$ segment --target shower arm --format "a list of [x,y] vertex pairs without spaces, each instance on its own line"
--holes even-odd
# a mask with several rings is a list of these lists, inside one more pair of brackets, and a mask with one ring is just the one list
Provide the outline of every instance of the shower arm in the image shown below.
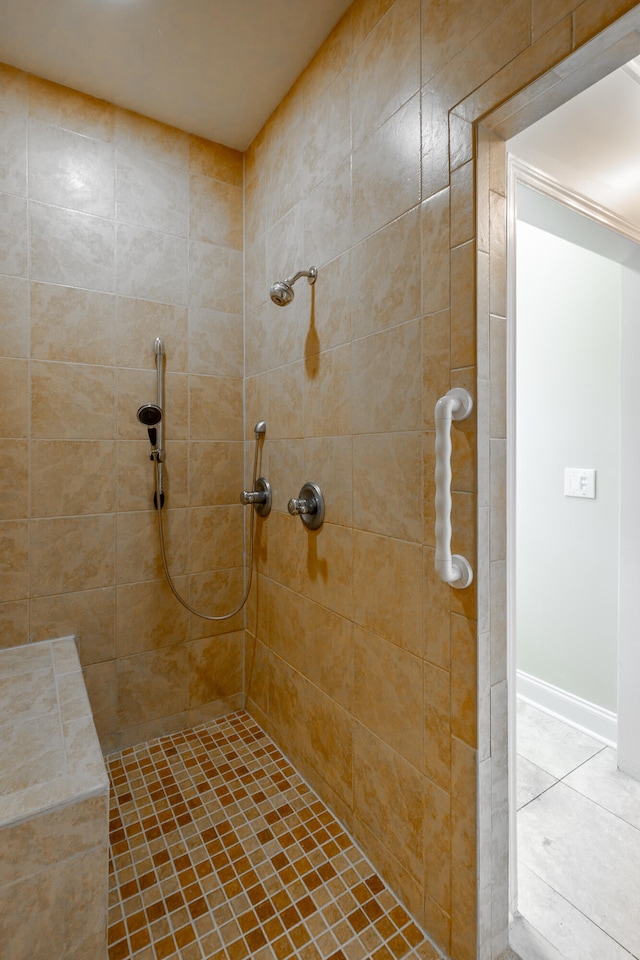
[[452,501],[451,494],[451,484],[452,480],[451,461],[452,443],[451,438],[452,420],[464,420],[472,412],[473,402],[470,394],[464,388],[454,388],[438,400],[435,407],[435,422],[436,428],[435,451],[436,458],[435,475],[436,492],[435,497],[435,534],[436,542],[435,567],[441,579],[457,589],[462,589],[470,585],[473,579],[473,568],[463,556],[451,554],[451,539],[452,535],[451,518]]
[[317,269],[313,267],[309,270],[299,270],[293,277],[285,279],[285,283],[292,285],[296,283],[299,278],[306,277],[308,280],[309,284],[314,284],[317,276]]

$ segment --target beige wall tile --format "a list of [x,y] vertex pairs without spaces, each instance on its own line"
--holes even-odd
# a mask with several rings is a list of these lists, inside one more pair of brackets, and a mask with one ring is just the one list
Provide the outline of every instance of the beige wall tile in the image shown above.
[[496,18],[504,7],[503,0],[492,0],[478,8],[471,8],[461,0],[455,0],[444,7],[436,2],[425,3],[422,27],[423,35],[422,59],[424,80],[432,76],[453,58],[457,52],[465,46]]
[[421,322],[416,320],[354,342],[352,348],[352,401],[353,405],[352,424],[354,433],[366,433],[420,429],[422,422],[422,366],[421,345],[422,331]]
[[304,342],[304,356],[307,358],[351,339],[352,301],[352,289],[351,252],[347,251],[322,267],[321,279],[317,280],[312,293],[312,311],[310,316],[306,316],[303,324]]
[[70,130],[88,137],[109,142],[113,139],[115,119],[115,107],[106,101],[97,99],[69,88],[29,75],[28,79],[29,111],[32,118]]
[[435,569],[435,549],[425,546],[423,555],[424,563],[424,655],[427,660],[447,671],[450,671],[451,659],[450,636],[450,586],[441,580]]
[[232,506],[198,507],[189,510],[189,572],[194,573],[221,568],[227,568],[242,565],[244,550],[244,508],[239,504]]
[[451,733],[456,737],[472,747],[477,746],[477,622],[458,615],[452,615],[451,622]]
[[115,138],[117,146],[130,151],[135,151],[158,161],[167,163],[188,170],[190,138],[189,134],[133,112],[116,108],[115,125]]
[[243,432],[242,386],[242,380],[238,378],[191,376],[189,380],[189,402],[190,440],[208,440],[213,436],[221,440],[241,440]]
[[120,297],[117,300],[117,362],[119,366],[155,369],[155,341],[158,336],[163,340],[166,355],[165,369],[172,372],[188,372],[188,312],[185,307]]
[[423,532],[422,489],[423,465],[422,434],[418,432],[407,433],[365,434],[353,437],[353,513],[354,525],[360,529],[404,540],[421,541]]
[[0,435],[4,437],[18,438],[27,436],[29,417],[28,394],[29,372],[29,363],[25,360],[0,360]]
[[[242,314],[243,304],[242,282],[243,278],[243,258],[241,252],[217,245],[192,241],[189,244],[189,276],[190,306],[207,308],[235,314]],[[247,272],[251,275],[248,263]]]
[[307,657],[307,647],[310,623],[317,606],[311,601],[274,581],[270,581],[268,605],[268,629],[266,639],[269,646],[274,653],[299,671],[303,672]]
[[242,187],[243,179],[243,154],[236,150],[193,135],[189,137],[189,169],[192,174],[200,174]]
[[27,277],[28,261],[27,204],[25,199],[5,194],[0,194],[0,270],[3,274],[20,277]]
[[420,258],[415,255],[420,246],[420,215],[418,209],[414,209],[355,246],[352,251],[352,288],[345,298],[352,302],[352,328],[354,337],[362,337],[417,317],[421,312],[421,287]]
[[356,818],[372,832],[380,835],[380,824],[386,824],[381,840],[416,879],[421,879],[423,869],[422,856],[425,822],[425,807],[423,798],[424,778],[411,764],[361,724],[355,723],[353,738],[354,796]]
[[20,196],[26,196],[27,189],[26,170],[27,127],[25,117],[18,114],[0,112],[0,190],[4,193]]
[[[422,549],[419,545],[354,530],[353,543],[354,621],[417,656],[422,654]],[[397,598],[402,596],[402,602],[398,605]]]
[[239,441],[201,441],[188,443],[189,465],[189,506],[201,506],[237,503],[243,484],[243,443]]
[[242,630],[244,623],[244,612],[241,610],[233,616],[229,617],[240,605],[244,592],[244,567],[191,575],[189,579],[189,593],[187,599],[191,606],[206,616],[224,618],[212,621],[191,615],[189,635],[192,640]]
[[351,716],[337,703],[312,684],[305,683],[301,704],[301,718],[305,728],[306,758],[341,799],[351,806],[353,801],[353,755],[352,738],[354,725]]
[[[304,477],[319,483],[323,493],[328,518],[333,522],[345,526],[350,526],[352,521],[353,476],[353,439],[349,436],[308,438],[304,440]],[[297,496],[294,483],[294,491],[290,496]]]
[[135,152],[118,149],[115,156],[116,190],[116,215],[118,220],[126,223],[183,237],[187,237],[189,222],[189,179],[186,171]]
[[26,440],[0,440],[0,520],[10,520],[28,517],[28,479],[29,475],[28,444]]
[[309,107],[322,93],[345,67],[352,52],[352,22],[351,11],[349,8],[344,16],[340,19],[302,74],[300,80],[303,90],[305,106]]
[[30,287],[31,299],[31,355],[34,359],[106,365],[113,365],[115,358],[116,320],[116,298],[112,295],[45,283],[32,283]]
[[0,280],[0,332],[1,344],[0,351],[3,356],[25,358],[29,356],[29,288],[28,281],[18,278],[2,276]]
[[353,64],[352,107],[354,148],[358,145],[412,96],[420,87],[420,0],[396,0],[388,14],[379,21],[354,55]]
[[[0,933],[8,956],[19,958],[42,956],[41,944],[45,941],[52,955],[67,955],[70,960],[80,960],[84,956],[99,955],[105,950],[106,915],[108,847],[107,843],[73,857],[69,857],[43,870],[0,888]],[[51,924],[51,916],[61,920],[58,924]],[[11,906],[15,897],[17,906]]]
[[118,223],[116,241],[117,292],[122,295],[179,304],[188,304],[188,272],[189,268],[188,241],[184,238],[154,231],[125,223]]
[[303,590],[305,594],[318,603],[345,617],[352,617],[354,600],[353,571],[353,533],[351,529],[327,521],[319,531],[308,531],[298,518],[287,517],[289,520],[302,528],[307,538],[305,546],[306,562],[303,568]]
[[28,179],[30,199],[101,217],[113,218],[115,199],[114,153],[112,144],[99,139],[95,140],[47,123],[31,118],[28,131],[29,147]]
[[115,632],[116,592],[114,586],[86,591],[32,599],[30,603],[30,635],[32,642],[60,636],[73,635],[79,637],[79,656],[83,666],[109,660],[116,656]]
[[358,719],[418,769],[422,772],[424,732],[422,719],[424,714],[423,689],[423,661],[394,644],[356,626],[354,635],[355,645],[355,675],[353,712]]
[[270,547],[269,574],[274,580],[297,593],[302,592],[305,579],[306,555],[309,541],[306,529],[298,519],[282,513],[274,512],[269,519],[269,543]]
[[426,200],[421,207],[422,255],[422,305],[424,313],[430,314],[447,309],[450,304],[450,268],[449,264],[450,252],[449,222],[450,216],[450,190],[445,189]]
[[[268,472],[272,490],[272,509],[287,514],[287,507],[290,497],[297,497],[303,482],[302,477],[306,475],[304,460],[304,440],[273,440],[269,442],[268,457]],[[249,450],[247,450],[247,459],[249,459]]]
[[351,371],[352,353],[350,344],[346,344],[317,355],[314,363],[306,362],[305,367],[303,408],[303,433],[304,437],[345,435],[351,433]]
[[[353,712],[354,682],[355,650],[353,637],[354,627],[351,621],[334,613],[325,607],[312,603],[310,607],[306,625],[306,635],[304,665],[304,674],[324,692],[347,710]],[[281,611],[281,616],[286,616],[286,611]]]
[[39,440],[31,442],[31,481],[30,500],[32,517],[49,517],[69,515],[112,513],[116,506],[116,441],[53,441]]
[[193,240],[219,244],[238,250],[242,250],[243,210],[242,193],[241,187],[205,176],[192,174],[189,183],[189,236]]
[[[115,630],[118,659],[182,642],[188,637],[188,613],[174,597],[166,581],[162,579],[135,583],[121,584],[117,587],[117,613]],[[185,577],[176,577],[175,581],[177,589],[187,595],[188,583]]]
[[306,196],[302,205],[304,220],[304,255],[306,263],[320,267],[346,251],[351,243],[352,217],[351,213],[352,183],[351,164],[345,160],[330,177],[328,177]]
[[422,89],[421,99],[422,119],[422,198],[426,199],[446,188],[449,184],[449,110],[446,102],[440,91],[427,86]]
[[[506,6],[501,2],[493,0],[476,15],[467,16],[467,8],[460,9],[455,20],[451,19],[448,24],[457,23],[448,40],[452,47],[446,61],[440,61],[436,82],[445,95],[448,107],[452,107],[484,82],[527,47],[531,38],[530,5],[529,0],[516,0]],[[463,22],[471,35],[466,43],[461,43],[458,27]],[[423,72],[423,80],[432,75],[428,65]],[[448,6],[444,17],[451,17],[453,11]],[[429,30],[429,17],[423,19],[425,28]],[[428,63],[428,52],[422,66]]]
[[269,372],[267,376],[268,390],[268,422],[269,436],[273,439],[292,439],[303,436],[303,363],[300,361]]
[[353,154],[353,238],[356,242],[410,209],[420,201],[420,96],[414,96],[374,132]]
[[116,246],[115,225],[113,221],[32,201],[29,206],[30,238],[30,271],[32,279],[53,283],[86,288],[109,293],[115,291],[115,258]]
[[241,316],[203,308],[192,307],[189,311],[189,365],[191,373],[224,377],[242,377],[244,372],[243,341],[243,325]]
[[451,801],[449,793],[427,780],[425,785],[426,789],[426,820],[424,858],[425,887],[428,896],[434,899],[446,913],[451,911]]
[[43,596],[109,586],[115,582],[115,518],[112,514],[95,516],[41,519],[31,521],[29,527],[29,571],[32,597]]
[[123,658],[117,660],[118,682],[118,723],[122,726],[131,726],[181,713],[187,708],[189,693],[188,670],[188,650],[186,645],[180,644]]
[[111,368],[67,363],[31,362],[31,430],[33,438],[54,439],[109,439],[115,437],[115,371]]
[[338,166],[349,156],[351,145],[350,111],[351,95],[351,71],[347,69],[340,72],[323,93],[313,99],[313,108],[307,112],[305,118],[306,132],[303,149],[305,190],[311,190],[329,175],[333,175]]
[[5,648],[22,645],[28,642],[29,630],[29,601],[6,602],[0,603],[0,648]]
[[189,698],[190,708],[231,697],[241,692],[243,676],[243,631],[236,633],[193,641],[188,644],[189,666]]
[[[163,572],[158,537],[156,511],[149,510],[144,512],[128,513],[118,513],[117,518],[117,582],[122,583],[163,578]],[[164,535],[168,565],[171,573],[175,575],[186,574],[188,565],[188,511],[183,509],[165,509],[162,514]]]
[[449,372],[451,364],[451,352],[450,344],[451,334],[449,309],[425,317],[423,323],[423,393],[424,429],[435,431],[435,406],[440,397],[447,393],[450,386]]
[[28,98],[29,75],[20,70],[3,63],[0,67],[0,109],[6,112],[16,114],[26,114]]
[[475,243],[471,241],[451,250],[451,364],[456,368],[471,366],[475,364],[476,331],[475,326],[476,311],[475,298]]
[[26,520],[0,521],[0,602],[18,600],[28,597],[28,524]]
[[424,771],[429,779],[443,790],[449,791],[451,782],[451,677],[449,672],[425,660],[424,670]]

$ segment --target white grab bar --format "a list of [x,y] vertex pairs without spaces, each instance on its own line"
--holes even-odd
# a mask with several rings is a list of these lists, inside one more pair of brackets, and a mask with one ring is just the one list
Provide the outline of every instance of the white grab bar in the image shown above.
[[451,467],[451,457],[452,447],[451,436],[452,420],[464,420],[473,410],[473,399],[465,388],[453,388],[435,404],[435,419],[436,429],[435,452],[436,456],[435,477],[436,488],[435,503],[436,518],[435,525],[436,546],[435,567],[441,579],[457,589],[461,589],[470,585],[473,579],[473,571],[469,562],[463,556],[451,554],[451,510],[452,506],[451,489],[452,474]]

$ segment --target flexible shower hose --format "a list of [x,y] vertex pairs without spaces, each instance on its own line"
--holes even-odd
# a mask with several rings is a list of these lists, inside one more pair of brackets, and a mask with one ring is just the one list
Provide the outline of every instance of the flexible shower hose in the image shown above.
[[[249,539],[249,559],[247,580],[242,598],[237,607],[229,613],[216,616],[202,613],[194,608],[181,596],[174,583],[168,567],[165,547],[161,500],[159,485],[159,461],[154,458],[154,469],[157,519],[159,542],[164,573],[169,586],[174,596],[184,608],[199,618],[210,621],[222,621],[232,618],[242,609],[248,598],[252,583],[253,561],[254,522],[255,510],[251,508]],[[252,489],[255,489],[257,477],[257,469],[259,442],[258,436],[256,436],[254,453]]]

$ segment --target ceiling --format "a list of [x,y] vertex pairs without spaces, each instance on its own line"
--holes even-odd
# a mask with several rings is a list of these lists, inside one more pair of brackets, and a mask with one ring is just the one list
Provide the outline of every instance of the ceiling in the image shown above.
[[346,9],[352,0],[140,0],[1,0],[0,61],[239,150],[245,150]]
[[574,191],[608,209],[636,227],[640,227],[640,77],[637,60],[615,71],[509,141],[509,151]]

